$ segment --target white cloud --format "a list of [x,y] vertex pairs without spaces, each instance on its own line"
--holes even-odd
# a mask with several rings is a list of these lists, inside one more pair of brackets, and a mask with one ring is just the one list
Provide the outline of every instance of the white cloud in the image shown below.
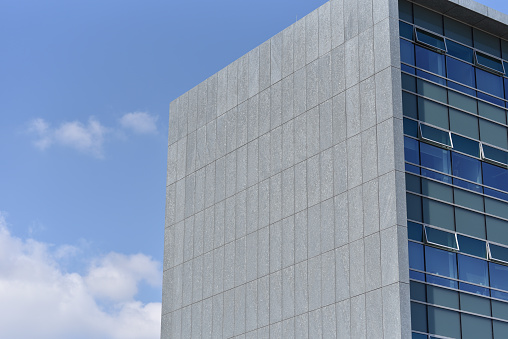
[[28,123],[28,133],[35,136],[34,145],[41,150],[45,150],[54,145],[72,148],[82,152],[87,153],[99,158],[104,156],[103,144],[106,136],[124,139],[125,135],[124,130],[130,130],[137,134],[156,134],[158,116],[152,115],[145,112],[134,112],[123,115],[119,121],[119,126],[110,128],[106,127],[93,117],[89,118],[87,124],[79,121],[64,122],[55,127],[41,118],[34,119]]
[[128,113],[122,116],[120,123],[123,128],[129,129],[139,134],[151,134],[157,132],[157,127],[156,122],[158,117],[149,114],[145,112],[136,112],[132,113]]
[[[160,284],[161,278],[159,263],[143,254],[127,255],[112,253],[96,260],[86,275],[65,272],[59,263],[62,256],[75,254],[74,250],[68,246],[59,247],[55,249],[50,245],[30,239],[24,240],[11,235],[7,228],[4,217],[0,215],[0,338],[74,339],[85,338],[114,339],[157,339],[160,335],[161,303],[144,304],[135,300],[138,285],[142,280],[152,285]],[[100,306],[102,298],[112,302],[107,309]]]
[[46,149],[50,146],[54,144],[73,148],[86,153],[89,153],[97,157],[103,157],[103,145],[104,139],[107,129],[94,118],[90,116],[88,123],[84,124],[78,121],[61,123],[59,127],[53,128],[44,119],[40,118],[35,119],[30,122],[28,132],[35,134],[37,138],[34,142],[35,146],[42,150]]

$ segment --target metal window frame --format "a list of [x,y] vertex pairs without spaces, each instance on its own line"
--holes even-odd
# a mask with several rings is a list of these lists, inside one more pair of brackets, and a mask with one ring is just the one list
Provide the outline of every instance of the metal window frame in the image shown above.
[[[449,150],[453,149],[453,140],[451,135],[451,131],[446,130],[435,126],[418,121],[418,129],[419,139],[420,139],[430,144]],[[442,131],[448,133],[448,136],[450,141],[450,145],[444,144],[440,142],[427,138],[423,135],[421,125],[422,127],[422,125]]]
[[[460,251],[460,247],[457,236],[457,233],[453,232],[446,231],[441,229],[435,228],[430,225],[426,224],[423,224],[424,232],[424,243],[429,245],[443,249],[454,252],[458,252]],[[427,232],[427,228],[428,228],[446,233],[452,234],[454,236],[457,247],[457,248],[452,247],[445,245],[433,242],[428,240]]]
[[[491,247],[490,249],[491,243],[489,242],[487,242],[487,252],[488,260],[493,262],[498,263],[503,265],[508,266],[508,261],[507,261],[493,257],[491,251]],[[499,245],[495,244],[492,244],[492,245],[507,248],[504,246]]]
[[507,163],[503,163],[485,156],[484,148],[483,147],[485,143],[485,146],[489,147],[508,153],[507,151],[503,149],[480,141],[480,154],[481,160],[499,167],[506,168],[508,168],[508,161]]
[[[432,50],[440,53],[443,54],[447,53],[447,48],[446,41],[445,37],[444,37],[429,30],[414,25],[414,41],[420,45]],[[431,45],[419,39],[418,35],[418,31],[420,31],[443,41],[444,49]]]
[[[474,50],[474,65],[484,70],[497,75],[505,75],[506,71],[504,67],[504,63],[502,59],[493,56],[482,51],[476,50]],[[482,55],[481,56],[499,61],[503,70],[501,73],[499,70],[494,69],[479,62],[478,58],[478,54]]]

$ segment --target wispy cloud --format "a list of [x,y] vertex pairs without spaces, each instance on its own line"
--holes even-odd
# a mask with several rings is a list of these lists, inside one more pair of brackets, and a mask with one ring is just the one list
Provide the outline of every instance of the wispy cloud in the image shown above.
[[145,112],[135,112],[133,113],[127,113],[120,119],[120,123],[123,128],[132,130],[134,132],[140,134],[148,134],[157,133],[157,127],[156,122],[158,117],[149,114]]
[[90,117],[86,123],[78,121],[63,122],[55,126],[41,118],[36,118],[29,122],[27,132],[35,137],[34,146],[41,150],[45,150],[54,145],[72,148],[81,152],[93,155],[98,158],[104,157],[104,143],[107,136],[124,138],[126,130],[131,131],[137,134],[156,134],[158,116],[149,114],[145,112],[125,113],[119,120],[119,125],[110,127],[107,127],[102,124],[94,117]]
[[99,157],[103,157],[103,144],[105,135],[109,129],[105,127],[93,117],[90,117],[86,125],[78,121],[66,122],[62,123],[57,127],[53,128],[48,122],[41,118],[34,119],[29,124],[28,132],[37,135],[34,144],[38,149],[45,150],[54,144],[69,147]]
[[[143,303],[135,299],[139,283],[144,281],[152,285],[160,284],[161,280],[160,264],[144,254],[128,255],[112,253],[95,260],[86,274],[67,273],[59,263],[62,257],[76,255],[76,251],[68,246],[56,247],[30,239],[24,240],[10,234],[3,216],[0,212],[0,325],[2,337],[15,339],[20,338],[61,339],[65,338],[138,339],[155,339],[160,337],[161,303]],[[109,302],[110,307],[101,307],[101,299]],[[29,318],[30,325],[26,326]]]

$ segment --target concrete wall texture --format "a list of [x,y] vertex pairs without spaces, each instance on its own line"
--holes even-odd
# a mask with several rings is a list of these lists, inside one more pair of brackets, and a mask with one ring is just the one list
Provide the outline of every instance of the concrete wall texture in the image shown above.
[[170,109],[162,325],[162,338],[318,338],[410,338],[409,290],[398,23],[398,8],[396,0],[331,0],[172,102]]

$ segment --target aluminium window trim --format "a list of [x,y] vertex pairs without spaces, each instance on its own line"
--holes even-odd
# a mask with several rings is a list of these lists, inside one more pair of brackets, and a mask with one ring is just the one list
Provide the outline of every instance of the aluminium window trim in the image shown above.
[[[453,149],[453,140],[451,135],[451,131],[447,130],[419,121],[418,124],[418,129],[419,139],[435,146],[449,150]],[[445,144],[426,137],[423,134],[421,125],[428,127],[447,133],[450,143],[450,145]]]
[[[421,46],[422,46],[437,52],[443,54],[447,53],[447,48],[446,41],[445,37],[442,36],[431,31],[418,26],[414,25],[414,41]],[[418,36],[418,31],[419,31],[424,34],[426,34],[437,39],[438,40],[442,41],[443,45],[444,45],[444,49],[438,47],[425,42],[425,41],[420,40]]]
[[[438,248],[443,249],[454,252],[460,252],[460,248],[457,236],[457,233],[455,232],[446,231],[442,229],[433,227],[431,225],[427,224],[423,224],[424,236],[424,243]],[[434,242],[430,241],[428,238],[427,232],[427,228],[438,231],[446,233],[451,234],[454,236],[456,245],[458,247],[453,247]]]
[[481,160],[496,166],[504,168],[508,168],[508,162],[506,163],[501,162],[491,158],[485,156],[484,148],[483,146],[491,147],[491,148],[508,153],[506,150],[480,141],[480,154]]
[[[493,257],[492,254],[490,246],[491,246],[491,242],[487,242],[487,254],[488,260],[493,262],[507,266],[508,266],[508,261],[501,259]],[[505,248],[507,248],[508,247],[498,245],[493,243],[492,244],[493,246],[497,246]]]
[[[506,69],[505,71],[503,59],[498,58],[482,51],[475,49],[474,52],[474,65],[481,69],[487,71],[496,75],[505,75],[506,73]],[[503,70],[502,72],[483,64],[478,60],[478,54],[483,57],[489,59],[494,59],[495,61],[499,61]]]

